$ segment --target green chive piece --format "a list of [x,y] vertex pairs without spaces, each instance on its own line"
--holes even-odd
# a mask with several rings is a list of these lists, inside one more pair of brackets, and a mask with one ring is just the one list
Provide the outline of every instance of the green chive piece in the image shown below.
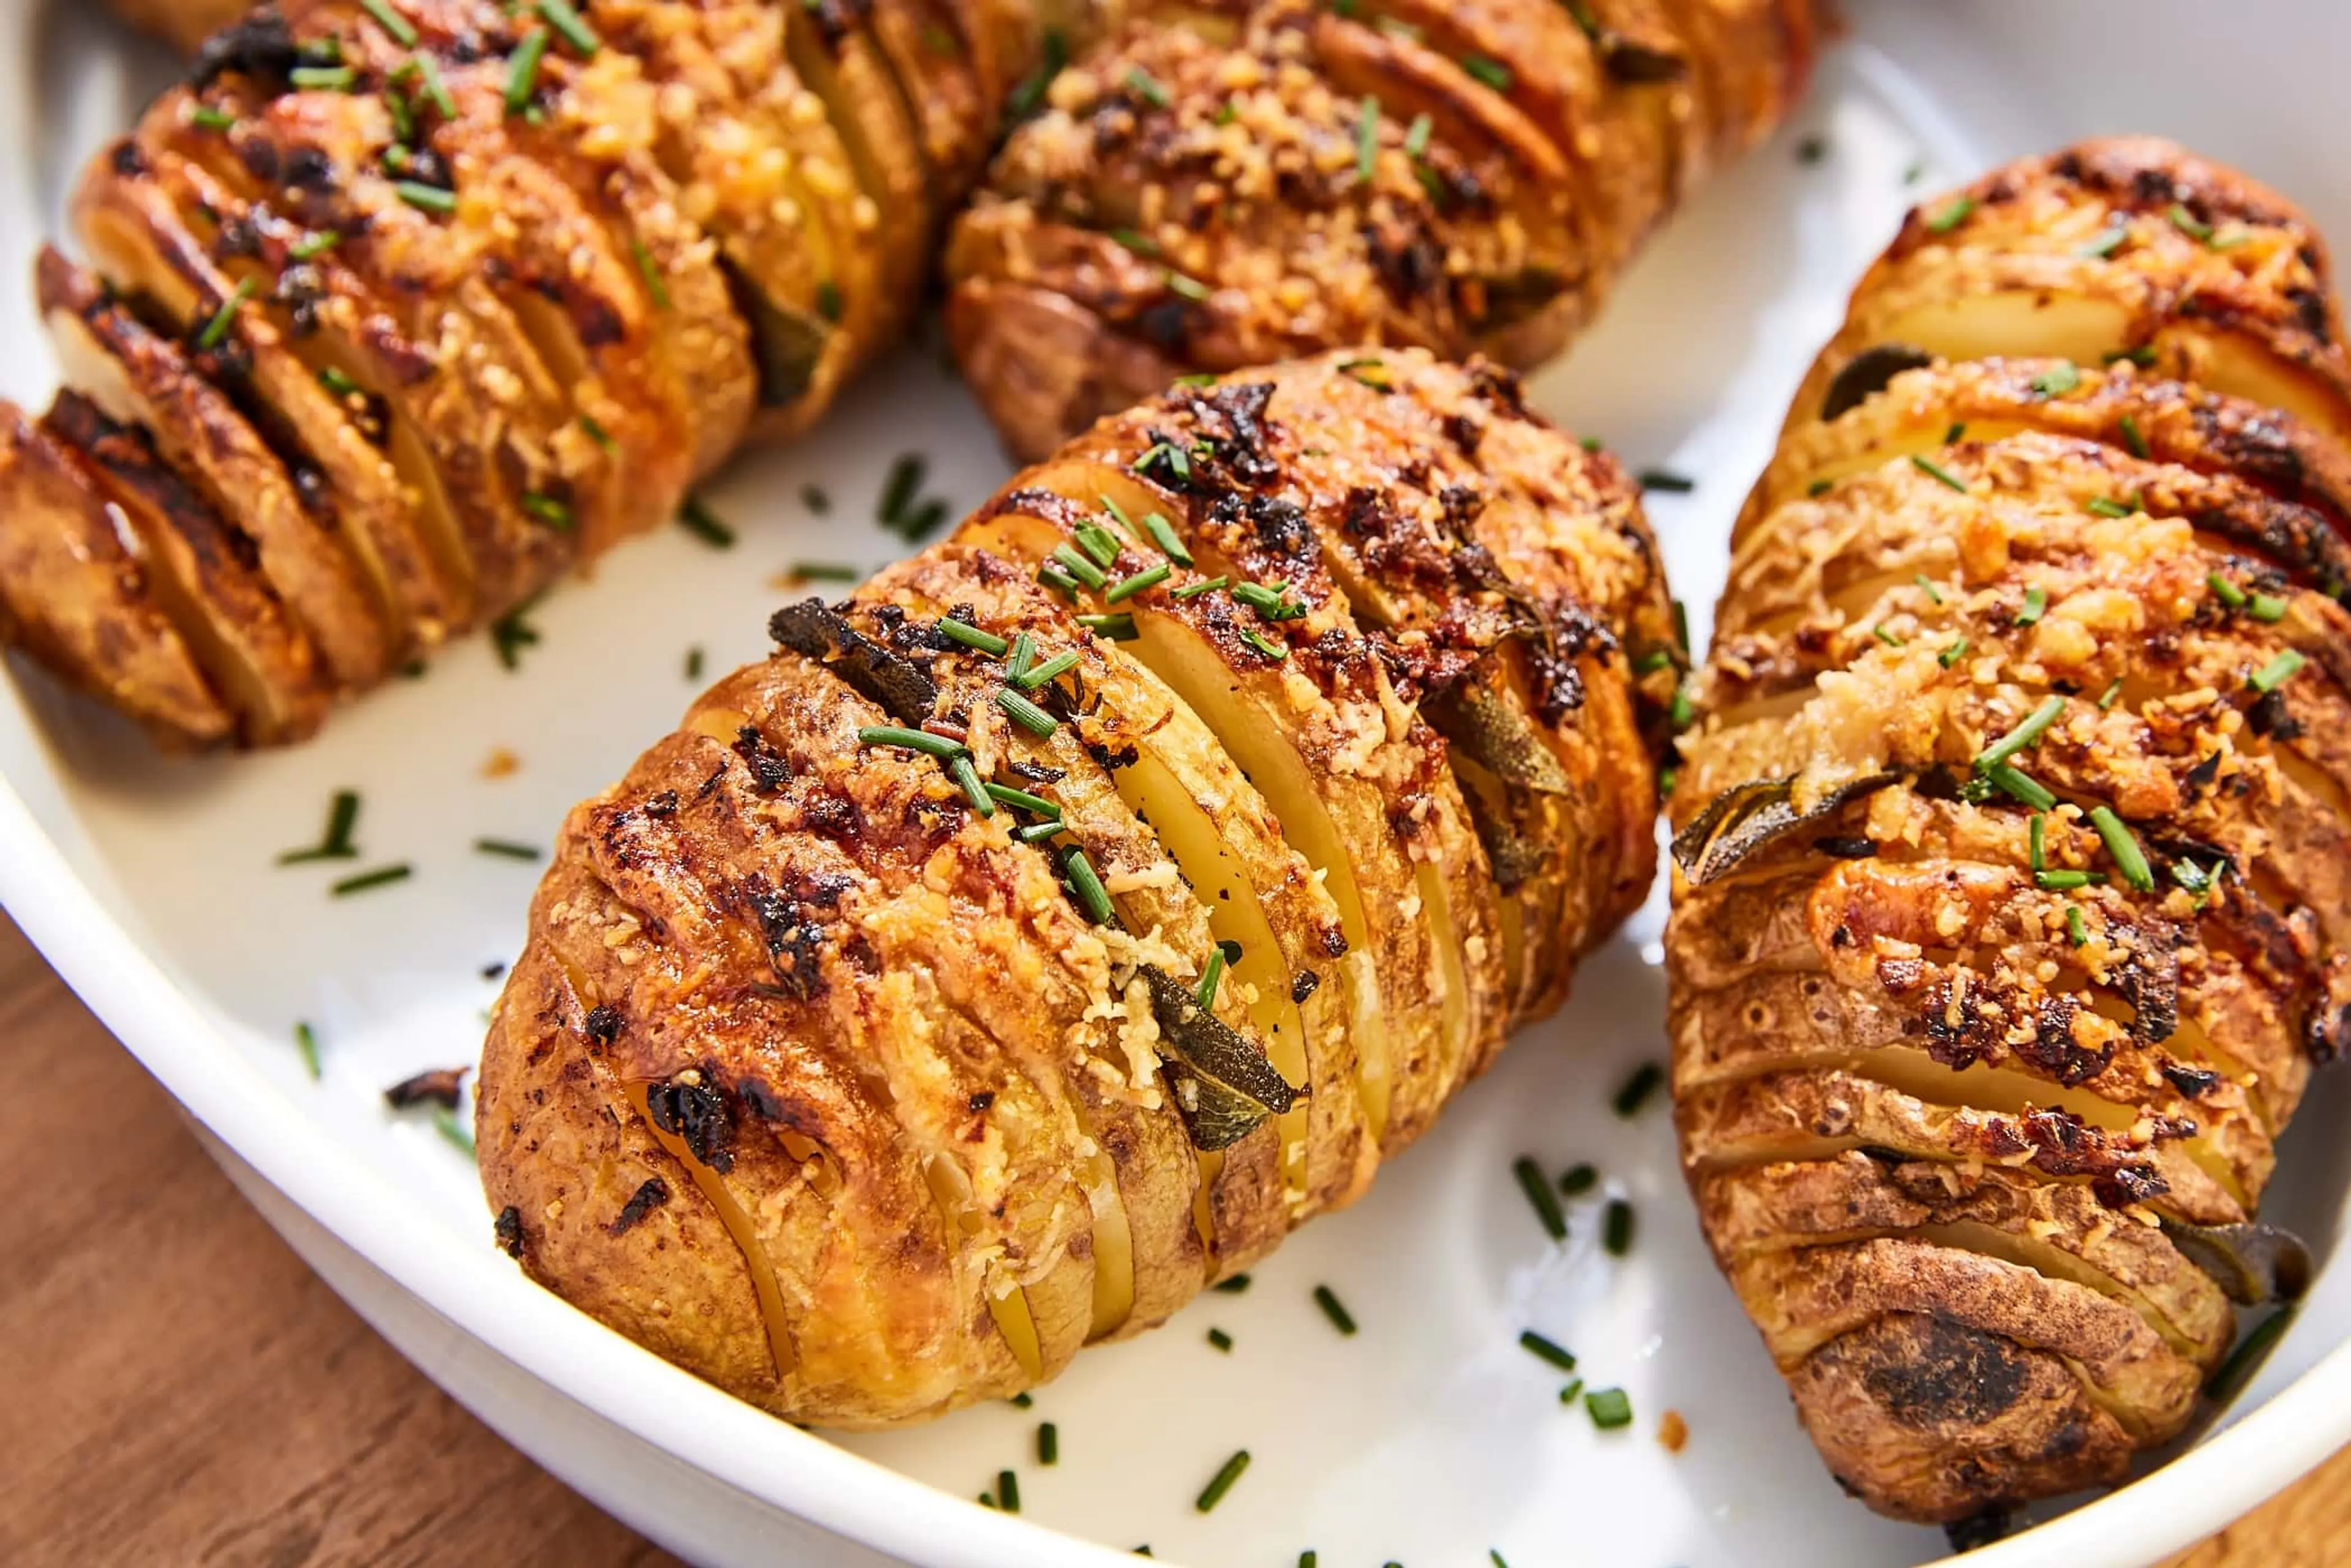
[[287,81],[294,89],[342,92],[350,92],[357,82],[356,69],[348,66],[296,66],[287,72]]
[[840,562],[801,560],[791,563],[787,570],[789,576],[803,582],[830,582],[851,583],[860,581],[866,574],[861,568]]
[[2158,353],[2152,345],[2142,345],[2132,349],[2112,352],[2105,356],[2105,362],[2108,364],[2126,361],[2143,369],[2155,367],[2158,359]]
[[1964,494],[1968,493],[1968,486],[1947,469],[1923,455],[1914,454],[1909,460],[1915,467],[1950,489]]
[[1283,662],[1288,656],[1287,645],[1275,643],[1264,637],[1254,629],[1244,627],[1239,632],[1240,639],[1259,654],[1274,662]]
[[1377,155],[1377,133],[1381,110],[1376,97],[1367,94],[1361,99],[1356,128],[1356,172],[1358,182],[1367,183],[1373,179]]
[[1001,804],[1056,820],[1061,817],[1061,808],[1053,801],[1018,789],[988,781],[985,787],[990,797]]
[[286,852],[277,857],[279,865],[289,865],[331,859],[356,859],[360,852],[350,840],[360,812],[360,798],[354,790],[339,790],[331,797],[328,818],[322,839],[316,846]]
[[1197,302],[1204,302],[1211,297],[1212,291],[1208,285],[1186,274],[1170,269],[1164,275],[1164,283],[1168,289],[1181,297]]
[[1015,1407],[1026,1410],[1033,1406],[1033,1396],[1025,1390],[1008,1397],[1008,1402]]
[[536,597],[503,614],[492,622],[489,629],[494,649],[502,666],[509,671],[519,669],[521,649],[538,643],[540,634],[525,618],[536,603]]
[[1118,613],[1081,615],[1075,618],[1079,625],[1108,641],[1116,642],[1135,641],[1140,635],[1132,613]]
[[1669,702],[1667,715],[1670,727],[1677,733],[1687,729],[1695,721],[1697,715],[1697,706],[1690,684],[1686,680],[1676,688]]
[[1040,1425],[1037,1436],[1038,1460],[1040,1466],[1050,1467],[1058,1465],[1058,1430],[1055,1423],[1046,1422]]
[[1876,640],[1888,646],[1898,649],[1905,646],[1904,640],[1882,625],[1872,627],[1872,634]]
[[1972,765],[1978,773],[1986,773],[2032,745],[2053,726],[2064,711],[2065,698],[2053,695],[2044,700],[2022,721],[1976,758]]
[[420,210],[442,215],[454,214],[457,199],[453,192],[415,181],[397,181],[392,188],[402,202]]
[[2017,627],[2028,627],[2037,622],[2042,617],[2048,603],[2046,591],[2038,587],[2029,588],[2025,595],[2022,607],[2012,622]]
[[508,115],[520,115],[529,105],[536,89],[538,74],[551,36],[548,28],[537,26],[525,35],[510,58],[504,99]]
[[1209,1344],[1220,1352],[1229,1354],[1234,1343],[1230,1334],[1219,1327],[1211,1327],[1207,1333],[1206,1338]]
[[2012,766],[2002,763],[1985,770],[1983,777],[1990,785],[2034,810],[2046,811],[2055,806],[2056,799],[2051,791]]
[[1807,496],[1813,497],[1817,497],[1825,494],[1834,486],[1834,480],[1823,478],[1813,481],[1807,487]]
[[1219,988],[1219,984],[1226,967],[1226,960],[1221,949],[1212,948],[1203,968],[1203,974],[1196,991],[1197,1003],[1204,1011],[1211,1011]]
[[1577,1401],[1584,1389],[1584,1382],[1581,1377],[1573,1379],[1562,1388],[1559,1396],[1559,1402],[1563,1406],[1573,1406]]
[[455,99],[441,76],[436,58],[429,54],[412,55],[410,62],[421,77],[428,99],[444,120],[455,120],[458,112]]
[[584,57],[594,57],[601,44],[599,37],[568,0],[538,0],[538,10],[549,25],[576,50]]
[[1236,1450],[1196,1499],[1196,1511],[1203,1515],[1211,1512],[1237,1482],[1250,1463],[1250,1457],[1248,1449]]
[[1629,1396],[1621,1387],[1588,1392],[1584,1396],[1584,1404],[1593,1425],[1601,1430],[1609,1430],[1628,1427],[1633,1421],[1633,1413]]
[[967,754],[967,747],[959,742],[927,731],[894,726],[860,727],[856,734],[861,744],[919,751],[944,761]]
[[1695,490],[1697,483],[1694,478],[1667,470],[1658,469],[1645,469],[1636,476],[1636,482],[1643,491],[1668,494],[1689,494]]
[[1211,1289],[1222,1293],[1238,1294],[1246,1292],[1250,1281],[1250,1276],[1245,1272],[1236,1274],[1216,1283]]
[[191,110],[191,121],[200,128],[219,131],[231,130],[236,122],[235,117],[214,105],[199,104]]
[[999,1472],[997,1492],[998,1509],[1005,1512],[1017,1514],[1021,1511],[1017,1476],[1009,1469]]
[[398,862],[361,873],[332,883],[329,890],[330,896],[340,897],[407,880],[413,873],[413,867],[406,862]]
[[2029,866],[2035,873],[2045,869],[2045,828],[2046,815],[2044,811],[2036,811],[2031,818],[2029,823]]
[[1033,664],[1036,651],[1033,637],[1025,630],[1016,632],[1006,658],[1008,678],[1017,681]]
[[2217,571],[2208,573],[2208,585],[2214,595],[2231,609],[2243,609],[2249,601],[2246,593]]
[[973,809],[983,819],[994,817],[996,806],[977,772],[976,767],[968,754],[961,754],[947,759],[947,771],[963,790]]
[[1520,1345],[1539,1359],[1563,1372],[1573,1372],[1577,1364],[1576,1358],[1569,1350],[1531,1329],[1522,1332],[1519,1338]]
[[2209,244],[2215,232],[2213,225],[2198,219],[2182,203],[2174,202],[2167,214],[2173,225],[2190,236]]
[[2117,421],[2117,429],[2127,449],[2134,456],[2143,459],[2148,458],[2150,449],[2135,418],[2126,413]]
[[1580,1196],[1596,1186],[1598,1179],[1597,1168],[1589,1163],[1579,1163],[1563,1173],[1558,1185],[1561,1192],[1569,1197]]
[[308,261],[331,249],[340,242],[340,234],[332,230],[308,233],[289,248],[289,256],[298,261]]
[[2289,649],[2282,652],[2250,677],[2249,684],[2253,690],[2265,695],[2277,689],[2298,672],[2306,662],[2304,655],[2296,650]]
[[2060,396],[2076,390],[2081,381],[2079,369],[2070,361],[2066,361],[2033,378],[2030,384],[2032,392],[2042,397]]
[[1111,237],[1123,247],[1136,255],[1148,256],[1157,255],[1159,248],[1158,245],[1147,235],[1133,229],[1121,228],[1113,230]]
[[1953,200],[1925,222],[1928,232],[1939,235],[1951,232],[1974,213],[1979,204],[1976,198],[1970,195],[1962,195]]
[[1623,1257],[1629,1251],[1635,1227],[1635,1212],[1630,1203],[1621,1198],[1612,1198],[1604,1209],[1603,1243],[1605,1249],[1611,1256]]
[[436,1132],[455,1149],[470,1160],[478,1158],[473,1134],[448,1109],[435,1106],[431,1120]]
[[1196,564],[1193,556],[1170,522],[1164,515],[1155,510],[1145,514],[1142,520],[1143,528],[1155,545],[1174,561],[1188,568]]
[[1163,110],[1170,108],[1173,101],[1165,86],[1141,66],[1130,68],[1124,79],[1124,85],[1152,107]]
[[259,280],[254,277],[248,277],[239,282],[229,297],[220,306],[198,336],[195,346],[198,351],[208,351],[215,348],[227,336],[241,308],[259,288]]
[[1968,426],[1964,422],[1955,422],[1947,428],[1943,440],[1945,445],[1956,444],[1963,439]]
[[1531,1156],[1522,1155],[1513,1162],[1513,1173],[1544,1230],[1553,1241],[1563,1241],[1568,1234],[1567,1222],[1560,1203],[1541,1168]]
[[1664,1083],[1665,1072],[1656,1062],[1645,1062],[1639,1065],[1615,1093],[1612,1103],[1614,1112],[1620,1118],[1630,1119],[1637,1114],[1658,1088]]
[[1039,738],[1050,737],[1058,728],[1059,721],[1050,714],[1025,697],[1008,688],[999,690],[996,696],[997,706],[1008,716]]
[[1489,1555],[1491,1568],[1509,1568],[1509,1564],[1498,1549],[1489,1549]]
[[1057,817],[1048,821],[1025,826],[1017,830],[1014,836],[1024,843],[1034,844],[1048,841],[1064,831],[1064,823]]
[[2076,246],[2074,254],[2085,257],[2109,258],[2117,251],[2129,236],[2128,218],[2117,213],[2110,221],[2109,225],[2093,239]]
[[2059,869],[2043,871],[2034,874],[2036,885],[2045,891],[2072,891],[2102,883],[2106,880],[2103,873],[2088,871]]
[[1410,158],[1417,160],[1426,152],[1433,129],[1433,120],[1429,114],[1424,112],[1416,116],[1409,125],[1404,142],[1404,150]]
[[2065,913],[2065,922],[2070,941],[2074,947],[2085,946],[2089,939],[2082,909],[2077,905],[2068,904]]
[[1107,582],[1107,577],[1101,568],[1073,547],[1066,543],[1055,547],[1049,559],[1070,575],[1091,589],[1100,591]]
[[1147,471],[1154,463],[1163,461],[1178,480],[1188,480],[1190,474],[1189,457],[1185,449],[1172,443],[1160,440],[1148,447],[1131,464],[1131,471],[1147,476]]
[[641,239],[632,239],[632,255],[638,271],[656,308],[665,311],[671,308],[671,298],[656,261]]
[[814,302],[818,314],[827,322],[837,325],[841,321],[845,311],[845,306],[839,285],[831,278],[820,281],[817,287]]
[[1314,1301],[1332,1324],[1343,1336],[1353,1336],[1358,1333],[1358,1324],[1328,1285],[1317,1285],[1312,1292]]
[[2250,613],[2252,618],[2259,622],[2274,623],[2282,620],[2286,612],[2289,604],[2283,597],[2258,592],[2252,596]]
[[1095,925],[1108,924],[1114,914],[1110,898],[1083,848],[1073,845],[1066,851],[1062,863],[1081,907]]
[[1970,641],[1963,636],[1937,655],[1939,665],[1949,670],[1970,653]]
[[979,628],[955,616],[945,616],[936,621],[936,630],[953,642],[994,656],[1001,656],[1007,653],[1010,645],[1005,638]]
[[730,549],[737,542],[735,532],[713,513],[698,497],[689,494],[681,504],[677,519],[686,531],[716,549]]
[[560,499],[539,492],[525,492],[519,501],[521,507],[537,521],[559,531],[569,531],[575,527],[576,519],[571,507]]
[[1228,576],[1221,574],[1216,577],[1189,583],[1171,591],[1171,598],[1181,601],[1189,599],[1212,591],[1228,586],[1230,580]]
[[414,26],[385,0],[360,0],[362,8],[402,47],[413,47],[418,43],[419,36]]
[[1074,599],[1079,586],[1076,580],[1049,561],[1039,566],[1036,576],[1039,582],[1051,591]]
[[705,663],[705,650],[697,645],[688,649],[684,663],[684,676],[690,680],[699,680],[704,674]]
[[2201,898],[2210,891],[2213,877],[2193,860],[2183,859],[2173,862],[2169,868],[2171,878],[2183,889]]
[[484,837],[474,841],[473,848],[479,853],[526,862],[536,862],[542,858],[542,851],[532,845],[517,841]]
[[1943,595],[1933,582],[1923,571],[1914,572],[1914,583],[1926,592],[1931,602],[1938,606],[1945,602]]
[[1066,650],[1011,678],[1011,684],[1023,692],[1032,691],[1048,684],[1079,663],[1080,655],[1073,650]]
[[2085,509],[2096,516],[2112,518],[2122,518],[2134,515],[2131,507],[2120,502],[2102,497],[2093,498],[2085,504]]
[[1513,85],[1513,74],[1507,66],[1481,56],[1470,55],[1460,60],[1461,68],[1477,80],[1498,92],[1508,93]]
[[1136,531],[1134,524],[1116,500],[1106,493],[1099,493],[1098,497],[1107,513],[1121,530],[1130,538],[1134,537]]
[[319,1044],[313,1026],[307,1021],[297,1021],[293,1027],[293,1036],[308,1076],[315,1082],[321,1078],[322,1071]]
[[1089,521],[1078,524],[1072,530],[1072,538],[1081,549],[1100,566],[1106,570],[1114,564],[1123,548],[1116,535],[1099,524]]

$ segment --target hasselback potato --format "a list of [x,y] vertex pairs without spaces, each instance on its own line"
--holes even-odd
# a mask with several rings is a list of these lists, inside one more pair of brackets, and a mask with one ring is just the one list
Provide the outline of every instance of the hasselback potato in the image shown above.
[[1033,456],[1187,370],[1222,371],[1352,342],[1417,345],[1455,360],[1476,351],[1523,368],[1552,355],[1590,318],[1640,240],[1705,174],[1772,129],[1804,84],[1816,42],[1809,0],[1271,0],[1253,5],[1211,6],[1187,26],[1143,10],[1051,84],[1043,112],[1016,130],[946,248],[950,339],[975,390],[1017,455]]
[[1653,544],[1622,470],[1530,416],[1508,371],[1398,352],[1337,355],[1174,389],[1016,477],[956,534],[830,605],[812,600],[777,613],[775,655],[723,679],[616,785],[569,815],[484,1050],[477,1117],[482,1174],[501,1236],[535,1277],[636,1340],[759,1406],[798,1419],[866,1427],[925,1416],[1051,1377],[1084,1343],[1148,1328],[1313,1215],[1348,1202],[1492,1056],[1508,1027],[1557,1005],[1574,959],[1640,900],[1653,866],[1654,752],[1674,632]]
[[2307,1274],[2299,1244],[2253,1220],[2274,1147],[2312,1070],[2351,1040],[2351,841],[2346,535],[2351,514],[2351,366],[2320,240],[2283,197],[2163,142],[2122,139],[2010,166],[1913,213],[1820,361],[1745,512],[1672,808],[1677,874],[1668,937],[1677,1112],[1687,1169],[1711,1245],[1788,1379],[1800,1415],[1840,1482],[1885,1512],[1930,1521],[1995,1520],[2009,1505],[2120,1478],[2134,1455],[2179,1434],[2238,1331],[2232,1305],[2291,1297]]

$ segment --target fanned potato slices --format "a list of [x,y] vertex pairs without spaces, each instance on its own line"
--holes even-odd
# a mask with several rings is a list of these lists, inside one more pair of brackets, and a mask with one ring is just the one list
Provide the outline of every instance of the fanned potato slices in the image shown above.
[[[485,1182],[506,1241],[535,1276],[610,1323],[736,1393],[793,1418],[855,1427],[913,1420],[1052,1377],[1081,1344],[1152,1327],[1315,1214],[1348,1203],[1490,1057],[1510,1021],[1554,1003],[1576,956],[1636,901],[1655,851],[1619,818],[1655,799],[1650,708],[1667,695],[1670,660],[1639,676],[1629,651],[1669,633],[1653,544],[1621,475],[1525,413],[1509,373],[1398,351],[1384,382],[1340,354],[1182,390],[1113,422],[1011,482],[957,534],[830,604],[812,598],[776,612],[777,655],[721,681],[617,788],[574,811],[485,1049],[479,1112]],[[1568,782],[1540,803],[1464,794],[1447,741],[1417,710],[1478,689],[1489,768],[1554,769]],[[1528,839],[1529,875],[1500,886],[1480,833]]]
[[2292,1298],[2308,1276],[2301,1244],[2252,1219],[2311,1069],[2350,1043],[2351,616],[2345,608],[2351,481],[2339,317],[2317,240],[2283,200],[2165,143],[2092,143],[2005,169],[1914,213],[1808,381],[1745,514],[1673,806],[1678,873],[1668,935],[1677,1122],[1707,1234],[1792,1385],[1800,1415],[1842,1482],[1884,1512],[1954,1523],[2123,1474],[2135,1453],[2179,1435],[2236,1332],[2227,1305]]

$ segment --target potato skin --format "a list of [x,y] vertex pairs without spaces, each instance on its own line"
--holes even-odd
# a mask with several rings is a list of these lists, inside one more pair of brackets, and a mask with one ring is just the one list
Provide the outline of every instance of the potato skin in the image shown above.
[[[1886,1514],[1952,1524],[2126,1475],[2137,1456],[2181,1433],[2236,1332],[2230,1302],[2174,1234],[2250,1222],[2308,1074],[2349,1040],[2351,899],[2342,879],[2350,632],[2341,567],[2350,511],[2339,318],[2321,243],[2284,199],[2168,144],[2132,138],[2024,161],[1921,206],[1857,290],[1847,325],[1823,352],[1745,510],[1672,810],[1679,869],[1667,935],[1677,1131],[1707,1237],[1788,1380],[1799,1416],[1842,1485]],[[1978,759],[2023,727],[2002,772]]]
[[[1498,626],[1510,572],[1545,571],[1542,614],[1583,620],[1579,700],[1542,721],[1646,800],[1654,788],[1653,720],[1673,677],[1634,664],[1670,615],[1646,527],[1577,444],[1527,414],[1508,372],[1396,351],[1376,388],[1344,354],[1254,371],[1145,403],[1014,481],[963,532],[843,597],[778,620],[790,648],[719,681],[622,781],[571,813],[484,1048],[477,1118],[485,1192],[528,1271],[590,1312],[723,1387],[791,1419],[863,1427],[916,1420],[1051,1378],[1081,1344],[1148,1327],[1319,1211],[1348,1202],[1491,1054],[1476,1037],[1389,1058],[1395,1115],[1376,1126],[1359,1075],[1329,862],[1297,852],[1280,813],[1227,752],[1245,663],[1294,686],[1300,766],[1314,787],[1399,767],[1395,809],[1427,811],[1450,785],[1447,746],[1413,713],[1499,657],[1522,632],[1439,651],[1329,577],[1348,495],[1407,512],[1439,491],[1509,519],[1510,552],[1432,538],[1419,613]],[[1630,907],[1652,851],[1614,821],[1614,802],[1580,791],[1548,822],[1573,841],[1578,875],[1547,883],[1560,908],[1527,928],[1541,985],[1509,986],[1495,942],[1465,965],[1481,1030],[1547,1009],[1552,979]],[[1146,965],[1187,994],[1200,987],[1224,930],[1218,868],[1231,852],[1281,961],[1237,951],[1212,1003],[1227,1049],[1304,1078],[1293,1117],[1272,1102],[1225,1148],[1190,1135],[1207,1048],[1155,1002]],[[1080,614],[1197,615],[1235,684],[1182,700],[1160,645]],[[1384,899],[1441,885],[1449,904],[1497,896],[1479,839],[1458,822],[1443,844],[1451,878],[1366,888]],[[1400,1040],[1421,1038],[1447,1004],[1385,951],[1371,962]],[[1256,545],[1274,550],[1310,612],[1268,615],[1231,589]],[[913,724],[959,745],[970,776],[874,728]],[[1058,589],[1039,558],[1112,559],[1098,588]],[[1008,664],[1024,637],[1048,733],[1022,716]],[[1115,512],[1099,498],[1121,476],[1161,488]],[[1385,821],[1343,820],[1405,845],[1436,828]],[[1377,693],[1359,732],[1339,746],[1343,707]],[[1187,454],[1179,475],[1133,459],[1153,445]],[[1100,878],[1112,920],[1085,912],[1083,876]],[[1153,580],[1110,601],[1111,570]],[[1351,430],[1381,428],[1343,465]]]

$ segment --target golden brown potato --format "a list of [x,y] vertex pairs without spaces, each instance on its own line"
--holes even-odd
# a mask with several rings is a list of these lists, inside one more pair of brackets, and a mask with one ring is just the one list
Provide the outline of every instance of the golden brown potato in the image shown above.
[[[735,1393],[794,1419],[860,1427],[913,1420],[1050,1378],[1081,1344],[1151,1326],[1315,1214],[1348,1203],[1489,1059],[1507,1026],[1554,1004],[1573,960],[1635,902],[1650,871],[1651,733],[1674,676],[1634,651],[1671,633],[1653,544],[1621,475],[1526,413],[1509,372],[1394,350],[1374,381],[1360,356],[1333,355],[1181,389],[1114,419],[1009,485],[948,540],[829,605],[812,600],[777,614],[778,654],[720,681],[621,783],[572,812],[485,1047],[477,1123],[484,1182],[502,1235],[532,1275],[620,1330]],[[1484,847],[1489,798],[1456,787],[1453,748],[1421,716],[1470,687],[1485,691],[1496,735],[1541,752],[1574,786],[1501,830],[1556,836],[1507,895]],[[2095,1264],[2141,1277],[2137,1254],[2085,1241]],[[1435,647],[1437,620],[1484,632]]]
[[2230,1300],[2253,1305],[2299,1291],[2306,1255],[2251,1221],[2311,1067],[2350,1041],[2351,618],[2340,602],[2351,508],[2351,385],[2322,246],[2283,199],[2161,142],[2102,141],[2009,167],[1914,213],[1812,373],[1744,515],[1672,807],[1678,872],[1668,937],[1677,1127],[1707,1236],[1789,1381],[1802,1418],[1841,1482],[1884,1512],[1982,1529],[2016,1503],[2121,1478],[2136,1454],[2178,1436],[2236,1334]]

